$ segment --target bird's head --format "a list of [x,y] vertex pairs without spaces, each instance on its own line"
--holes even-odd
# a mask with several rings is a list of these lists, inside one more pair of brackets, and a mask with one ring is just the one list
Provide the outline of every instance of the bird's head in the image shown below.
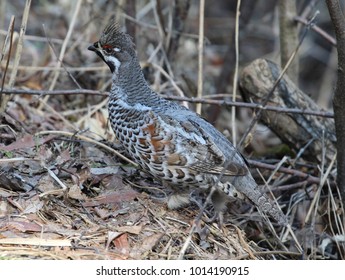
[[99,40],[93,44],[88,47],[88,50],[93,51],[108,65],[112,73],[119,73],[119,69],[124,65],[130,63],[136,55],[134,48],[134,44],[131,37],[127,34],[121,31],[119,25],[114,22],[110,22],[105,28]]

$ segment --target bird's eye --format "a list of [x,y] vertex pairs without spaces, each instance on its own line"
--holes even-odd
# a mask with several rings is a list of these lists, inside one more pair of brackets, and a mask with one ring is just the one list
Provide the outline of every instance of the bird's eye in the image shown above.
[[103,45],[102,48],[106,53],[111,53],[113,50],[112,46],[108,45]]

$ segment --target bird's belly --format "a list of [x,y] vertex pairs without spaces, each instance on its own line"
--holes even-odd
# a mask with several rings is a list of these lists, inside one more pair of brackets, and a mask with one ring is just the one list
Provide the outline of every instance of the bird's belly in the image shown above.
[[129,116],[123,114],[123,110],[117,110],[117,114],[110,115],[110,119],[113,130],[117,138],[127,152],[136,163],[140,165],[142,169],[157,179],[170,185],[185,187],[185,186],[194,187],[208,187],[214,179],[204,174],[189,168],[193,155],[184,149],[186,148],[180,142],[176,135],[166,130],[155,123],[142,119],[131,122]]

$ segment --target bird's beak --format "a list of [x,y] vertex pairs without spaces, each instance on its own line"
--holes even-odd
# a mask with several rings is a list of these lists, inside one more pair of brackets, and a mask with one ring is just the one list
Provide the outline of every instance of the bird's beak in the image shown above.
[[102,52],[100,51],[99,42],[95,42],[94,44],[89,46],[88,49],[89,50],[95,52],[109,67],[112,73],[115,69],[113,64],[107,61],[104,56]]
[[98,51],[97,46],[98,46],[98,42],[93,43],[95,44],[89,46],[88,49],[88,50],[96,52]]
[[100,43],[96,42],[95,43],[89,46],[88,49],[89,50],[95,52],[102,60],[106,62],[103,56],[103,55],[99,49],[99,44]]
[[90,45],[88,48],[88,50],[96,52],[98,50],[93,46],[95,45]]

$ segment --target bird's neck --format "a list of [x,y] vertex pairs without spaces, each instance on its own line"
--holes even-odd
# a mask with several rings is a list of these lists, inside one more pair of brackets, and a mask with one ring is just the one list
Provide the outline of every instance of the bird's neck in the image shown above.
[[130,104],[141,103],[145,104],[146,100],[151,98],[152,92],[148,84],[145,79],[138,60],[136,58],[130,62],[126,64],[122,65],[113,74],[112,80],[113,80],[110,98],[119,99],[123,100]]

